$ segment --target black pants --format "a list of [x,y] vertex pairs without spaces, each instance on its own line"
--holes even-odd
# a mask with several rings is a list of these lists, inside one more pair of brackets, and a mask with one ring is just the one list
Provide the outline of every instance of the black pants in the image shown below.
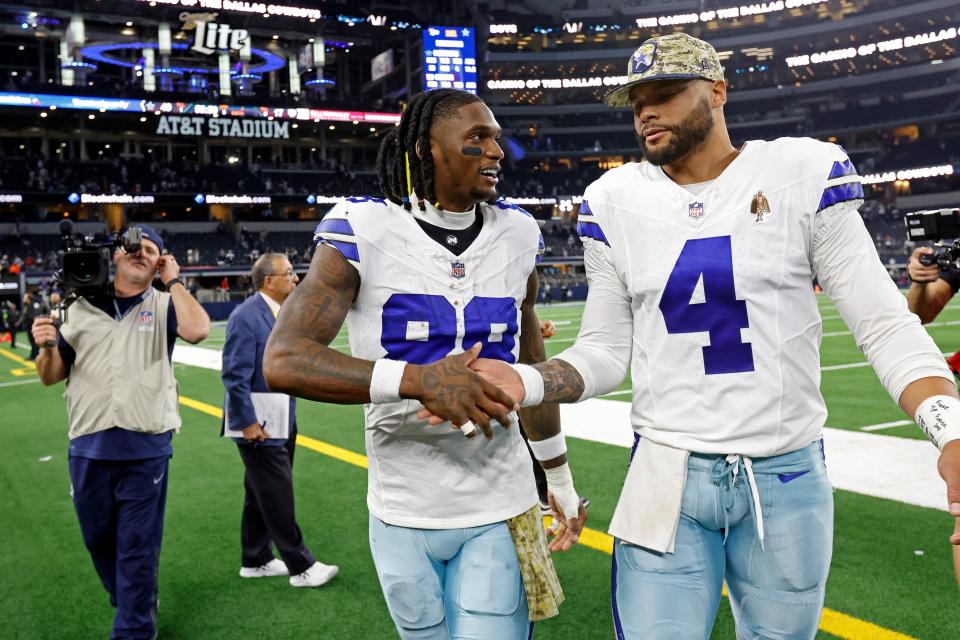
[[522,422],[520,424],[520,432],[527,446],[532,462],[534,475],[539,499],[543,504],[547,504],[547,492],[548,492],[546,476],[544,471],[539,462],[535,457],[530,447],[528,438],[523,428]]
[[302,535],[295,518],[292,469],[295,450],[296,428],[294,424],[287,443],[281,446],[238,444],[240,455],[246,469],[244,478],[245,494],[241,528],[242,557],[241,562],[243,567],[259,567],[271,561],[274,557],[270,544],[275,544],[281,558],[288,568],[291,575],[302,573],[314,564],[315,560],[304,544]]
[[0,337],[5,332],[10,332],[10,343],[11,348],[16,348],[16,339],[18,331],[18,326],[14,324],[4,326],[0,333]]

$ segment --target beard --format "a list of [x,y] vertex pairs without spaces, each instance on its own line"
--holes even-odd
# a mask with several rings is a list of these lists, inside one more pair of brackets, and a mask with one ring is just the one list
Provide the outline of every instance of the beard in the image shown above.
[[669,143],[655,150],[648,148],[642,135],[637,135],[638,142],[644,156],[651,164],[659,166],[672,164],[685,156],[706,139],[714,126],[714,121],[707,97],[702,97],[691,113],[678,124],[673,126],[661,126],[672,133]]

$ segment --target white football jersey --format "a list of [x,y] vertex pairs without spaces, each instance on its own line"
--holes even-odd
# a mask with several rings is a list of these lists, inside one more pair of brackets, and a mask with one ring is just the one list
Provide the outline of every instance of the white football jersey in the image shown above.
[[[352,356],[368,360],[387,358],[425,365],[482,342],[481,356],[515,363],[519,354],[520,306],[526,295],[527,281],[538,258],[543,241],[536,221],[521,209],[503,202],[479,206],[484,219],[479,237],[458,257],[424,233],[410,212],[388,201],[372,198],[352,198],[334,207],[318,226],[314,241],[336,247],[360,273],[360,291],[346,319]],[[495,437],[489,440],[481,435],[469,441],[448,423],[432,427],[415,415],[423,406],[414,399],[391,403],[365,405],[369,510],[387,524],[419,528],[462,528],[499,522],[528,510],[537,500],[530,457],[515,421],[509,431],[494,425]]]
[[[558,356],[583,371],[608,371],[617,367],[590,365],[591,352],[610,362],[622,357],[618,373],[621,377],[632,349],[632,424],[639,434],[658,443],[697,452],[768,456],[799,449],[820,437],[827,411],[819,390],[821,321],[812,281],[818,276],[892,395],[905,385],[896,368],[908,348],[928,358],[914,371],[945,375],[941,357],[885,271],[856,211],[864,196],[861,181],[842,147],[805,138],[748,142],[733,162],[697,196],[675,183],[659,167],[648,163],[631,163],[610,171],[587,188],[577,224],[585,245],[590,291],[580,336],[575,346]],[[603,394],[619,383],[615,375],[584,394]],[[584,375],[585,382],[605,376]]]

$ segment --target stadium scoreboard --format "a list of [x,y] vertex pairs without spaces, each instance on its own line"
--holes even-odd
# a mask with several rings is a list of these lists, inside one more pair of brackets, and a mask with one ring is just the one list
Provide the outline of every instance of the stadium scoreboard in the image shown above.
[[440,88],[454,88],[477,94],[476,36],[475,29],[467,27],[428,26],[423,31],[423,82],[425,90]]

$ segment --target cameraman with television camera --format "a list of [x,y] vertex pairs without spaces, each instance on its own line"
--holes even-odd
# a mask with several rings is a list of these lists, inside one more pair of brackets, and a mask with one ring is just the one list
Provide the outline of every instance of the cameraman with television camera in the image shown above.
[[917,247],[908,261],[908,274],[911,280],[911,285],[908,291],[908,304],[910,311],[918,315],[923,324],[931,323],[960,288],[960,268],[951,265],[943,271],[935,260],[936,256],[934,248],[928,247]]
[[[60,226],[67,246],[58,280],[68,294],[59,308],[60,318],[40,317],[33,322],[32,336],[42,348],[35,365],[44,386],[64,380],[69,428],[69,469],[75,508],[86,547],[116,611],[111,638],[156,638],[157,571],[161,544],[172,433],[179,430],[178,389],[172,366],[172,352],[177,335],[192,344],[207,338],[210,328],[209,316],[178,279],[180,269],[173,255],[163,254],[164,244],[159,234],[147,225],[132,227],[118,240],[95,245],[90,237],[75,241],[70,223]],[[168,292],[156,291],[151,284],[157,275]],[[109,280],[111,259],[116,271],[112,284]]]
[[[908,238],[915,241],[933,240],[937,243],[932,247],[919,247],[913,252],[908,263],[908,274],[912,281],[907,295],[908,309],[919,317],[923,325],[933,321],[960,288],[960,239],[960,209],[941,209],[907,214],[905,220],[908,230]],[[960,350],[946,360],[954,374],[960,376]],[[954,546],[953,551],[955,574],[960,585],[960,547]],[[960,534],[960,519],[955,526],[955,535]],[[944,241],[945,238],[955,238],[951,241]]]

